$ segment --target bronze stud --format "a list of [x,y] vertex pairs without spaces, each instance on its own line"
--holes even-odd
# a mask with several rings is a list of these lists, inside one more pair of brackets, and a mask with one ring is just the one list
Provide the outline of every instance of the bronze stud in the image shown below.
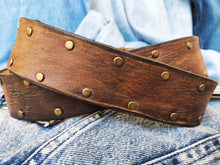
[[204,74],[207,78],[208,77],[208,73],[205,69]]
[[63,110],[61,108],[57,108],[54,110],[54,114],[57,116],[61,116],[63,114]]
[[133,101],[130,101],[128,104],[128,109],[132,110],[136,110],[137,108],[137,103]]
[[26,32],[27,36],[31,37],[30,36],[32,35],[33,31],[31,27],[27,27],[29,28],[26,28]]
[[21,110],[18,110],[18,115],[20,118],[24,118],[25,113]]
[[42,73],[37,73],[35,76],[35,77],[38,82],[42,82],[44,79],[44,74]]
[[152,57],[155,58],[159,57],[159,51],[157,50],[153,50],[151,53]]
[[9,66],[12,66],[13,64],[13,59],[11,58],[9,62]]
[[200,123],[203,117],[204,116],[199,116],[198,119],[199,124]]
[[85,97],[90,97],[92,93],[91,89],[87,88],[84,88],[82,91],[82,95]]
[[69,41],[71,40],[65,42],[65,48],[68,50],[72,50],[74,48],[74,44],[73,41]]
[[29,85],[30,87],[30,82],[29,82],[25,80],[23,80],[23,84],[28,87]]
[[113,61],[114,65],[119,67],[123,65],[124,61],[122,57],[115,57]]
[[205,84],[201,84],[199,87],[199,91],[202,92],[205,90],[206,86]]
[[192,45],[191,42],[187,42],[186,46],[187,46],[188,49],[192,49]]
[[161,75],[161,79],[165,81],[169,79],[170,77],[170,73],[168,71],[164,71]]
[[170,120],[175,121],[178,119],[178,114],[176,113],[171,113],[170,116]]

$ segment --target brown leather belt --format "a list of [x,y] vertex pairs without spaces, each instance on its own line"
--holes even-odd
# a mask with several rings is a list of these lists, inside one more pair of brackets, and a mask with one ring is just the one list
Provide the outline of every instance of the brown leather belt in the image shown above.
[[18,32],[15,44],[8,62],[8,70],[4,70],[0,74],[3,89],[11,116],[19,119],[35,121],[38,120],[57,120],[82,114],[89,113],[105,108],[109,108],[121,110],[143,115],[163,122],[189,126],[195,126],[200,123],[205,110],[211,96],[217,84],[216,82],[208,78],[204,62],[200,50],[198,37],[188,37],[167,42],[153,45],[128,51],[118,49],[99,43],[69,32],[64,31],[42,23],[38,21],[22,18],[19,25]]

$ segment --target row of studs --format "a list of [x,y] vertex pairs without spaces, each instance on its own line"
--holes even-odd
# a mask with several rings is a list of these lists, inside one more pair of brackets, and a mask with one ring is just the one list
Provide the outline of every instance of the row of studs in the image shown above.
[[[123,65],[124,61],[122,57],[115,57],[113,60],[114,65],[119,67]],[[85,97],[90,97],[92,93],[91,89],[87,88],[84,88],[82,91],[82,95]],[[69,40],[65,42],[65,48],[68,50],[72,50],[74,47],[75,46],[73,42]],[[35,76],[35,77],[38,82],[42,82],[43,81],[45,76],[44,75],[43,73],[37,73]],[[128,104],[128,108],[132,110],[138,109],[137,108],[137,103],[133,101],[130,101]],[[166,81],[167,80],[170,78],[170,73],[167,71],[166,71],[161,74],[161,79]],[[60,108],[56,108],[54,111],[55,115],[59,116],[63,114],[63,110]],[[34,30],[30,27],[29,27],[26,29],[26,33],[29,38],[32,35],[33,31]],[[155,58],[159,57],[159,51],[157,50],[153,50],[151,53],[152,57]],[[170,119],[174,121],[178,119],[178,114],[176,113],[171,113],[170,118]],[[199,87],[199,91],[202,92],[205,90],[205,84],[201,84]],[[192,49],[192,45],[191,42],[187,42],[187,44],[186,45],[188,49]],[[20,117],[24,117],[24,112],[21,110],[19,110],[19,115]],[[31,85],[30,84],[29,82],[24,80],[24,84],[27,86]],[[9,63],[9,65],[10,67],[13,63],[13,59],[11,59]],[[200,115],[199,120],[201,119],[201,116]]]
[[[132,110],[135,110],[137,107],[137,103],[133,101],[130,101],[128,104],[128,108]],[[86,88],[82,90],[82,92],[83,96],[88,97],[91,95],[91,90],[88,88]],[[63,110],[60,108],[55,108],[54,110],[54,114],[57,116],[61,116],[63,114]],[[173,113],[170,115],[170,119],[174,121],[178,119],[178,117],[177,113]],[[24,118],[25,114],[23,110],[19,110],[18,112],[18,116],[21,118]],[[25,80],[23,80],[23,84],[28,87],[32,84],[31,83]]]
[[[88,88],[84,88],[82,91],[82,95],[86,97],[92,96],[91,95],[91,90]],[[137,103],[133,101],[130,101],[128,104],[128,108],[132,110],[135,110],[137,107]],[[57,116],[61,116],[63,114],[63,110],[60,108],[55,108],[54,110],[54,114]],[[171,113],[170,118],[170,119],[174,121],[178,119],[178,114],[176,113]],[[19,110],[18,113],[19,117],[23,118],[25,114],[22,110]],[[28,87],[32,84],[31,83],[25,80],[23,80],[23,84]],[[201,120],[202,116],[201,117],[200,115],[199,120]],[[2,80],[1,83],[2,85]]]
[[[55,108],[54,110],[54,114],[57,116],[61,116],[63,114],[63,110],[60,108]],[[20,118],[24,118],[25,114],[23,110],[19,109],[21,110],[18,110],[18,115]],[[23,80],[23,84],[27,87],[30,87],[31,85],[31,83],[29,81]]]
[[[58,108],[54,109],[54,114],[57,116],[61,116],[63,114],[63,110],[61,108]],[[25,112],[24,111],[20,109],[21,110],[17,110],[19,111],[17,112],[19,117],[22,118],[26,117],[25,116]]]
[[[158,58],[160,54],[158,50],[154,50],[151,52],[151,56],[154,58]],[[189,50],[192,49],[192,45],[191,42],[187,42],[186,45],[186,46]]]
[[[82,95],[86,97],[89,97],[91,94],[91,90],[88,88],[86,88],[82,90]],[[137,103],[133,101],[130,101],[128,104],[128,108],[132,110],[135,110],[137,107]],[[60,108],[55,108],[54,110],[54,114],[57,116],[61,116],[63,114],[63,110]],[[175,121],[178,119],[178,114],[176,113],[171,113],[170,116],[170,120]],[[24,118],[25,114],[23,110],[18,110],[18,115],[20,118]],[[23,84],[28,87],[32,84],[31,83],[25,80],[23,80]],[[199,122],[202,118],[202,116],[199,116]],[[0,81],[1,83],[2,85],[2,81]]]

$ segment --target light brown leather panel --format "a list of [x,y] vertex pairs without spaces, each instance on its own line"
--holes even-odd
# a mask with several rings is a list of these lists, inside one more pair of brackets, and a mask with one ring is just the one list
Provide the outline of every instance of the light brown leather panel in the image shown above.
[[[164,122],[192,126],[198,125],[210,98],[216,86],[216,82],[205,77],[206,70],[204,62],[202,58],[197,37],[189,37],[163,43],[133,50],[129,52],[124,51],[98,43],[74,34],[60,30],[36,21],[21,18],[16,41],[8,64],[8,69],[21,79],[25,79],[39,87],[38,88],[50,90],[77,100],[81,100],[90,104],[132,112],[146,116]],[[123,65],[119,67],[114,65],[113,61],[115,57],[121,57],[124,61]],[[69,40],[75,43],[73,50],[67,50],[64,45]],[[83,88],[89,88],[92,92],[90,97],[86,97],[82,95]],[[151,57],[151,53],[154,49],[159,51],[159,57],[155,59]],[[38,82],[35,77],[37,73],[42,73],[44,77],[42,82]],[[161,74],[168,71],[170,76],[168,80],[162,80]],[[26,35],[26,27],[31,27],[33,30],[31,37]],[[132,101],[137,104],[137,108],[128,108],[128,104]],[[33,120],[41,120],[42,114],[36,114]],[[198,91],[201,84],[205,85],[204,91]],[[186,47],[189,41],[191,44],[191,48]],[[31,114],[29,118],[26,116],[22,118],[27,120],[31,118]],[[61,102],[59,107],[65,106]],[[49,119],[56,119],[54,116]]]

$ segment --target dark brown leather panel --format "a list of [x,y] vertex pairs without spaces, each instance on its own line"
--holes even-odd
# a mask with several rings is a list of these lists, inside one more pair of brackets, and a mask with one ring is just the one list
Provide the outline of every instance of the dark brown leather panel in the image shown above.
[[[11,73],[0,73],[0,77],[3,81],[2,86],[7,101],[7,105],[9,109],[11,116],[16,118],[34,121],[39,120],[50,120],[54,119],[58,120],[60,119],[64,119],[68,117],[80,115],[94,112],[98,110],[102,110],[104,108],[87,103],[83,101],[72,98],[46,89],[32,84],[31,83],[29,87],[24,85],[23,80]],[[57,108],[61,108],[65,110],[61,116],[56,116],[53,111]],[[24,111],[24,117],[19,116],[19,110]]]
[[[9,70],[20,77],[21,79],[25,79],[38,86],[39,89],[45,89],[68,96],[75,99],[85,101],[89,103],[103,107],[114,108],[140,114],[164,122],[192,126],[198,125],[210,98],[216,86],[216,82],[205,77],[206,71],[204,62],[202,58],[197,37],[190,37],[138,49],[127,52],[95,42],[77,35],[57,29],[39,22],[26,19],[21,19],[15,44],[8,65]],[[124,62],[122,66],[118,67],[114,65],[113,61],[115,57],[119,57],[123,58]],[[67,40],[73,41],[75,45],[73,50],[67,50],[64,45]],[[89,88],[92,92],[91,97],[84,97],[81,91],[85,88]],[[43,82],[38,82],[35,77],[36,73],[43,73],[44,77]],[[161,79],[161,74],[166,71],[169,72],[170,78],[165,81]],[[31,120],[43,120],[42,114],[35,113]],[[131,100],[137,103],[137,108],[128,109],[128,104]],[[151,53],[154,49],[159,51],[159,57],[155,59],[151,57]],[[26,27],[31,27],[33,30],[31,37],[26,35]],[[199,86],[205,83],[205,88],[203,92],[199,91]],[[188,42],[192,43],[190,49],[186,46]],[[64,104],[59,103],[65,112]],[[52,116],[46,119],[58,119]],[[41,101],[47,97],[40,97]],[[26,115],[23,119],[29,119]],[[175,113],[175,117],[170,117]],[[9,63],[13,60],[13,64]],[[47,107],[44,109],[51,109]],[[70,116],[76,115],[74,113]]]
[[[184,70],[190,72],[203,76],[207,76],[207,72],[205,64],[202,56],[200,50],[199,42],[199,38],[196,36],[192,37],[189,37],[183,38],[179,40],[171,41],[163,43],[156,44],[136,49],[130,51],[130,52],[146,57],[146,58],[158,61]],[[158,58],[153,58],[151,54],[153,50],[158,50],[159,54]],[[186,46],[189,41],[191,43],[191,47],[190,49]]]

